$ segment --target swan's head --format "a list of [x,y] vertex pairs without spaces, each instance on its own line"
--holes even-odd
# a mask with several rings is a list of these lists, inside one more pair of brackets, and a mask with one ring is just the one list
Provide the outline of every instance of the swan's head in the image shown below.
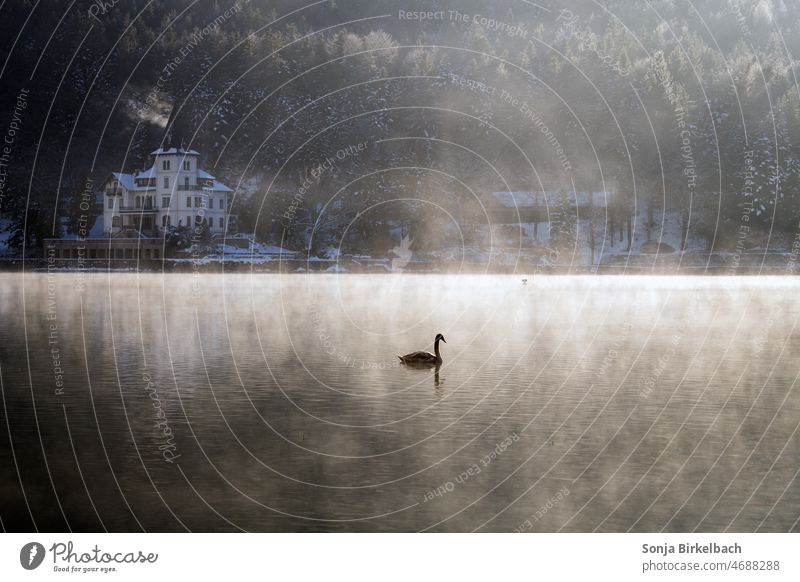
[[444,337],[441,333],[440,333],[436,335],[435,342],[440,340],[445,343],[447,343]]

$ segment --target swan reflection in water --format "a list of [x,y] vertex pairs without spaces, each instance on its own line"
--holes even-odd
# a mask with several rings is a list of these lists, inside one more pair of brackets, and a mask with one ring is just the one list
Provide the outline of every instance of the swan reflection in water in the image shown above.
[[434,381],[434,386],[438,391],[444,383],[445,379],[440,377],[441,364],[410,363],[406,363],[405,367],[410,369],[422,371],[428,371],[433,369],[434,373],[433,377]]

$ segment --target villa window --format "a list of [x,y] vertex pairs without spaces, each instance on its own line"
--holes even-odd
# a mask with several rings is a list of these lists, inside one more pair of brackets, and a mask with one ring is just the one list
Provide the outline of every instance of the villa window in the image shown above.
[[141,196],[136,196],[135,199],[135,208],[141,208]]
[[162,163],[162,170],[167,171],[171,170],[170,169],[170,161],[168,160],[164,160]]
[[169,196],[164,196],[166,197],[162,197],[162,208],[169,208],[170,204],[170,200],[171,201]]
[[114,198],[110,196],[108,198],[108,209],[112,209],[113,211],[114,203]]
[[186,196],[186,206],[187,208],[191,208],[191,197]]
[[219,225],[219,228],[222,229],[224,225],[224,222],[222,217],[219,217],[218,221]]
[[190,178],[187,176],[185,176],[184,179],[184,185],[185,189],[189,190],[189,186]]
[[195,201],[195,207],[201,207],[201,197],[197,196],[199,197],[195,197],[194,203]]
[[190,161],[188,160],[184,160],[183,165],[183,169],[186,171],[190,171]]
[[115,228],[120,228],[121,226],[121,217],[119,216],[114,216],[112,219],[112,227]]
[[165,176],[163,181],[164,183],[164,188],[169,188],[169,177],[167,176]]

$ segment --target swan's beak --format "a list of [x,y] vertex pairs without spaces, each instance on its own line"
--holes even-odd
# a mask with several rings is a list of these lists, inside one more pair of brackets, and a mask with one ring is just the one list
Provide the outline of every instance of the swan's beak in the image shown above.
[[444,337],[442,335],[441,340],[445,343],[447,343]]

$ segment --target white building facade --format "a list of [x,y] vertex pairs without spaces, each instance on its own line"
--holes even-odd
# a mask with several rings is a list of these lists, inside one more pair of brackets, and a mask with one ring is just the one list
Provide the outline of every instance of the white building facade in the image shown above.
[[135,230],[145,236],[158,236],[171,226],[195,226],[205,223],[213,234],[220,234],[229,230],[231,225],[230,207],[233,191],[210,174],[199,167],[199,152],[181,147],[158,148],[152,152],[153,164],[149,169],[130,173],[113,173],[103,186],[104,199],[103,224],[107,235],[114,236],[125,231]]

